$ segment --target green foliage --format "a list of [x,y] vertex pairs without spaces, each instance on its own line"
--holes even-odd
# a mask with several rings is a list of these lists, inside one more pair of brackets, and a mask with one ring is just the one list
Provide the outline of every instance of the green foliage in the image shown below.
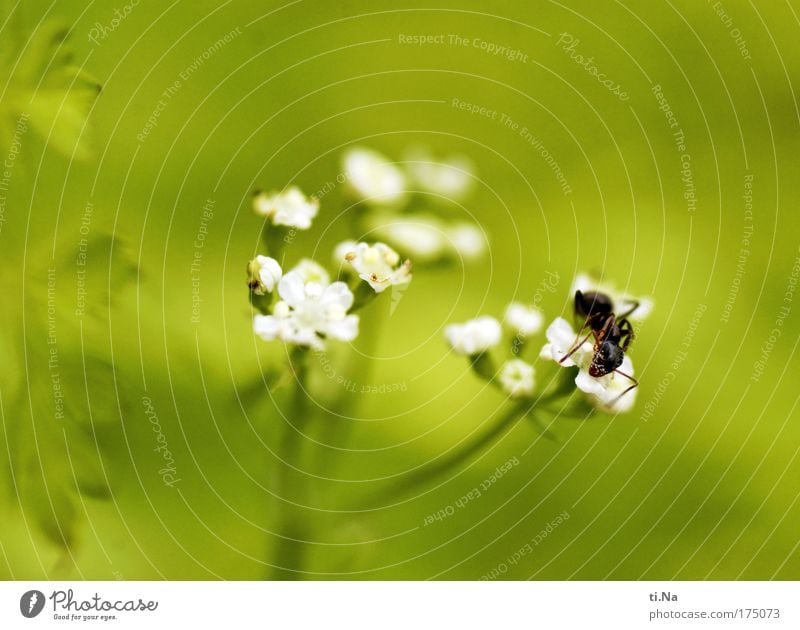
[[2,78],[7,87],[0,106],[0,134],[5,144],[13,140],[17,124],[21,117],[29,117],[32,129],[51,147],[69,159],[87,159],[91,154],[87,140],[87,115],[101,88],[100,84],[74,63],[67,41],[68,29],[53,22],[48,22],[35,30],[27,41],[23,40],[22,33],[15,32],[13,37],[3,38],[2,65]]
[[[107,334],[108,321],[116,301],[135,276],[136,267],[115,238],[103,236],[89,239],[55,260],[44,254],[34,259],[24,282],[12,295],[21,296],[22,306],[15,323],[7,321],[5,345],[17,352],[15,363],[22,368],[15,374],[17,382],[3,389],[17,392],[11,400],[5,401],[4,424],[11,467],[11,482],[25,516],[39,526],[51,541],[68,549],[76,542],[85,497],[106,498],[110,496],[109,473],[101,452],[110,432],[118,425],[127,406],[124,389],[116,377]],[[88,298],[77,307],[75,299],[75,281],[78,276]],[[80,252],[88,253],[96,263],[75,269]]]

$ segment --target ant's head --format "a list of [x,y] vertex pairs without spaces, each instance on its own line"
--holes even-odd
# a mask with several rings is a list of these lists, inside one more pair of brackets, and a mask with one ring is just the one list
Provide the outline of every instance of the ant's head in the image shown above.
[[606,340],[601,343],[599,348],[594,355],[589,368],[589,374],[593,377],[600,377],[611,373],[616,369],[620,367],[624,358],[624,352],[615,340]]

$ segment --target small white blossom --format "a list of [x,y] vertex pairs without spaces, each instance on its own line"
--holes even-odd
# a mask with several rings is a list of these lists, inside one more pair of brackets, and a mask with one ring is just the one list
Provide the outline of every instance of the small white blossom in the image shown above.
[[317,215],[319,208],[319,201],[311,197],[306,197],[298,187],[292,186],[280,192],[265,193],[261,192],[255,195],[253,202],[253,207],[256,213],[269,219],[275,226],[285,226],[304,230],[310,228],[313,218]]
[[438,195],[457,201],[463,199],[471,190],[475,182],[474,173],[474,163],[463,155],[452,155],[440,160],[435,159],[427,150],[418,149],[407,153],[407,168],[415,182],[423,191]]
[[415,262],[431,262],[439,259],[448,254],[448,244],[445,225],[437,218],[431,215],[423,214],[395,216],[385,215],[373,218],[369,223],[375,235],[406,254],[413,257]]
[[[594,354],[593,345],[587,341],[561,365],[565,367],[577,366],[580,368],[575,380],[576,385],[599,410],[625,412],[631,409],[635,401],[637,388],[632,390],[620,398],[619,397],[633,382],[621,374],[613,373],[598,377],[591,376],[589,369]],[[558,361],[571,350],[576,340],[575,332],[567,321],[562,318],[558,318],[551,323],[546,332],[548,343],[541,349],[540,358]],[[633,377],[633,365],[629,356],[625,355],[619,370]]]
[[526,306],[516,302],[512,302],[506,309],[504,321],[515,333],[521,337],[528,337],[538,333],[541,329],[543,322],[543,314],[538,308]]
[[379,152],[361,147],[353,147],[345,152],[343,159],[343,168],[350,189],[358,199],[370,205],[393,206],[399,205],[405,200],[407,188],[406,178],[403,172],[387,158]]
[[475,355],[486,351],[500,342],[502,332],[499,322],[491,316],[482,316],[461,324],[451,324],[446,327],[444,333],[449,344],[457,354],[468,355]]
[[[590,375],[588,369],[581,369],[575,380],[576,386],[585,393],[591,402],[598,408],[605,411],[623,413],[629,411],[634,405],[638,388],[633,389],[622,396],[624,392],[634,383],[621,374],[613,372],[600,377],[594,377]],[[632,360],[626,355],[618,369],[630,376],[634,376]]]
[[487,242],[484,232],[478,227],[471,223],[461,222],[448,227],[447,234],[451,245],[459,257],[468,260],[474,260],[483,256],[487,250]]
[[375,243],[371,245],[364,243],[359,243],[355,250],[346,254],[345,258],[355,269],[361,279],[369,283],[376,293],[380,293],[390,286],[408,284],[411,280],[412,276],[410,272],[411,264],[409,260],[401,263],[400,256],[390,247],[382,243]]
[[[545,334],[548,342],[543,347],[540,352],[540,358],[559,362],[573,348],[574,344],[582,338],[576,338],[576,334],[571,325],[564,319],[559,317],[554,320],[547,329]],[[587,341],[567,359],[559,364],[565,367],[577,366],[582,367],[588,367],[593,355],[593,344]]]
[[255,295],[264,295],[272,292],[274,288],[280,280],[283,273],[279,263],[273,258],[261,255],[258,255],[255,259],[250,262],[248,266],[249,278],[249,285]]
[[306,284],[313,282],[317,283],[325,287],[330,284],[330,277],[327,271],[320,265],[316,262],[307,258],[302,259],[290,270],[298,273]]
[[570,296],[574,295],[577,290],[584,292],[599,291],[609,296],[612,300],[614,304],[616,314],[623,314],[638,302],[639,306],[627,317],[631,320],[640,322],[646,319],[652,311],[654,304],[652,299],[648,297],[636,297],[624,292],[620,292],[616,287],[609,283],[603,283],[595,281],[588,274],[582,273],[576,276],[570,289]]
[[529,396],[533,393],[534,387],[534,367],[522,360],[518,359],[513,359],[506,362],[503,366],[500,373],[499,378],[500,383],[504,392],[512,398],[517,398]]
[[347,254],[355,251],[358,245],[357,241],[353,240],[343,240],[334,247],[333,254],[333,264],[338,268],[342,266],[346,261]]
[[347,312],[353,303],[354,296],[345,283],[337,282],[324,286],[318,282],[304,282],[302,275],[296,271],[290,271],[279,281],[278,290],[281,301],[277,302],[271,315],[256,315],[254,319],[254,332],[265,340],[279,339],[286,342],[320,349],[324,348],[323,338],[329,338],[345,341],[352,341],[358,335],[358,315],[348,315]]

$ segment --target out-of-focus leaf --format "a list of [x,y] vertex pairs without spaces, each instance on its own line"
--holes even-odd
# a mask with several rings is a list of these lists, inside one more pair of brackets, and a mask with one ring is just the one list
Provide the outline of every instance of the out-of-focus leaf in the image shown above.
[[[52,261],[46,256],[35,259],[27,273],[24,294],[24,321],[9,322],[8,330],[20,330],[19,343],[4,342],[19,355],[15,361],[21,368],[16,387],[2,389],[18,392],[12,401],[5,401],[3,425],[8,443],[15,490],[26,519],[36,523],[53,542],[68,549],[75,543],[84,497],[105,498],[110,495],[107,473],[101,453],[111,431],[118,426],[127,404],[124,389],[115,378],[108,339],[108,319],[115,297],[135,276],[136,268],[116,239],[104,236],[86,240],[82,247],[90,262],[83,267],[76,267],[76,251],[72,250],[63,258]],[[86,293],[85,300],[76,308],[75,275],[79,272]]]
[[[66,41],[68,30],[56,23],[46,23],[35,31],[29,42],[16,45],[14,54],[2,54],[4,80],[8,80],[7,92],[0,106],[2,113],[2,138],[4,142],[13,142],[15,131],[27,115],[31,128],[51,147],[67,157],[83,159],[89,157],[90,151],[86,139],[85,126],[88,112],[100,89],[100,84],[74,64]],[[15,54],[18,49],[24,52]]]

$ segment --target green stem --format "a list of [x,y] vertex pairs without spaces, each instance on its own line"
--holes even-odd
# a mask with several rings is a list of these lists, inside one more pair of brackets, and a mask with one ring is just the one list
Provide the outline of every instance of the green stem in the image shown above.
[[305,545],[302,541],[306,538],[305,522],[300,507],[296,504],[302,503],[305,492],[305,479],[299,475],[294,484],[293,503],[289,503],[289,492],[290,466],[300,466],[304,433],[309,418],[308,397],[306,391],[308,366],[307,362],[308,348],[297,347],[292,350],[290,360],[296,381],[286,428],[282,442],[281,455],[284,461],[278,463],[276,474],[278,496],[282,497],[278,510],[278,524],[277,531],[279,536],[270,572],[270,580],[294,580],[302,578],[300,573]]
[[[381,329],[386,315],[384,310],[379,310],[375,307],[384,305],[379,302],[371,307],[372,312],[362,320],[361,329],[359,337],[365,341],[359,346],[359,354],[347,367],[348,372],[359,379],[362,385],[368,385],[370,380],[374,377],[375,355],[379,342]],[[323,443],[328,445],[338,442],[342,447],[346,447],[358,421],[354,416],[363,403],[363,396],[354,403],[346,391],[339,395],[332,405],[332,411],[335,417],[331,417],[325,426],[326,430],[322,436]],[[342,456],[347,454],[330,447],[325,447],[320,455],[321,474],[333,478],[337,471],[337,464],[341,464]]]
[[529,413],[533,406],[532,401],[526,401],[521,403],[517,403],[507,410],[492,424],[488,430],[472,441],[465,443],[458,449],[428,466],[416,471],[405,477],[397,483],[381,493],[381,499],[391,499],[400,497],[410,490],[423,483],[428,482],[448,471],[455,469],[467,461],[473,456],[503,436],[516,422],[520,418]]

